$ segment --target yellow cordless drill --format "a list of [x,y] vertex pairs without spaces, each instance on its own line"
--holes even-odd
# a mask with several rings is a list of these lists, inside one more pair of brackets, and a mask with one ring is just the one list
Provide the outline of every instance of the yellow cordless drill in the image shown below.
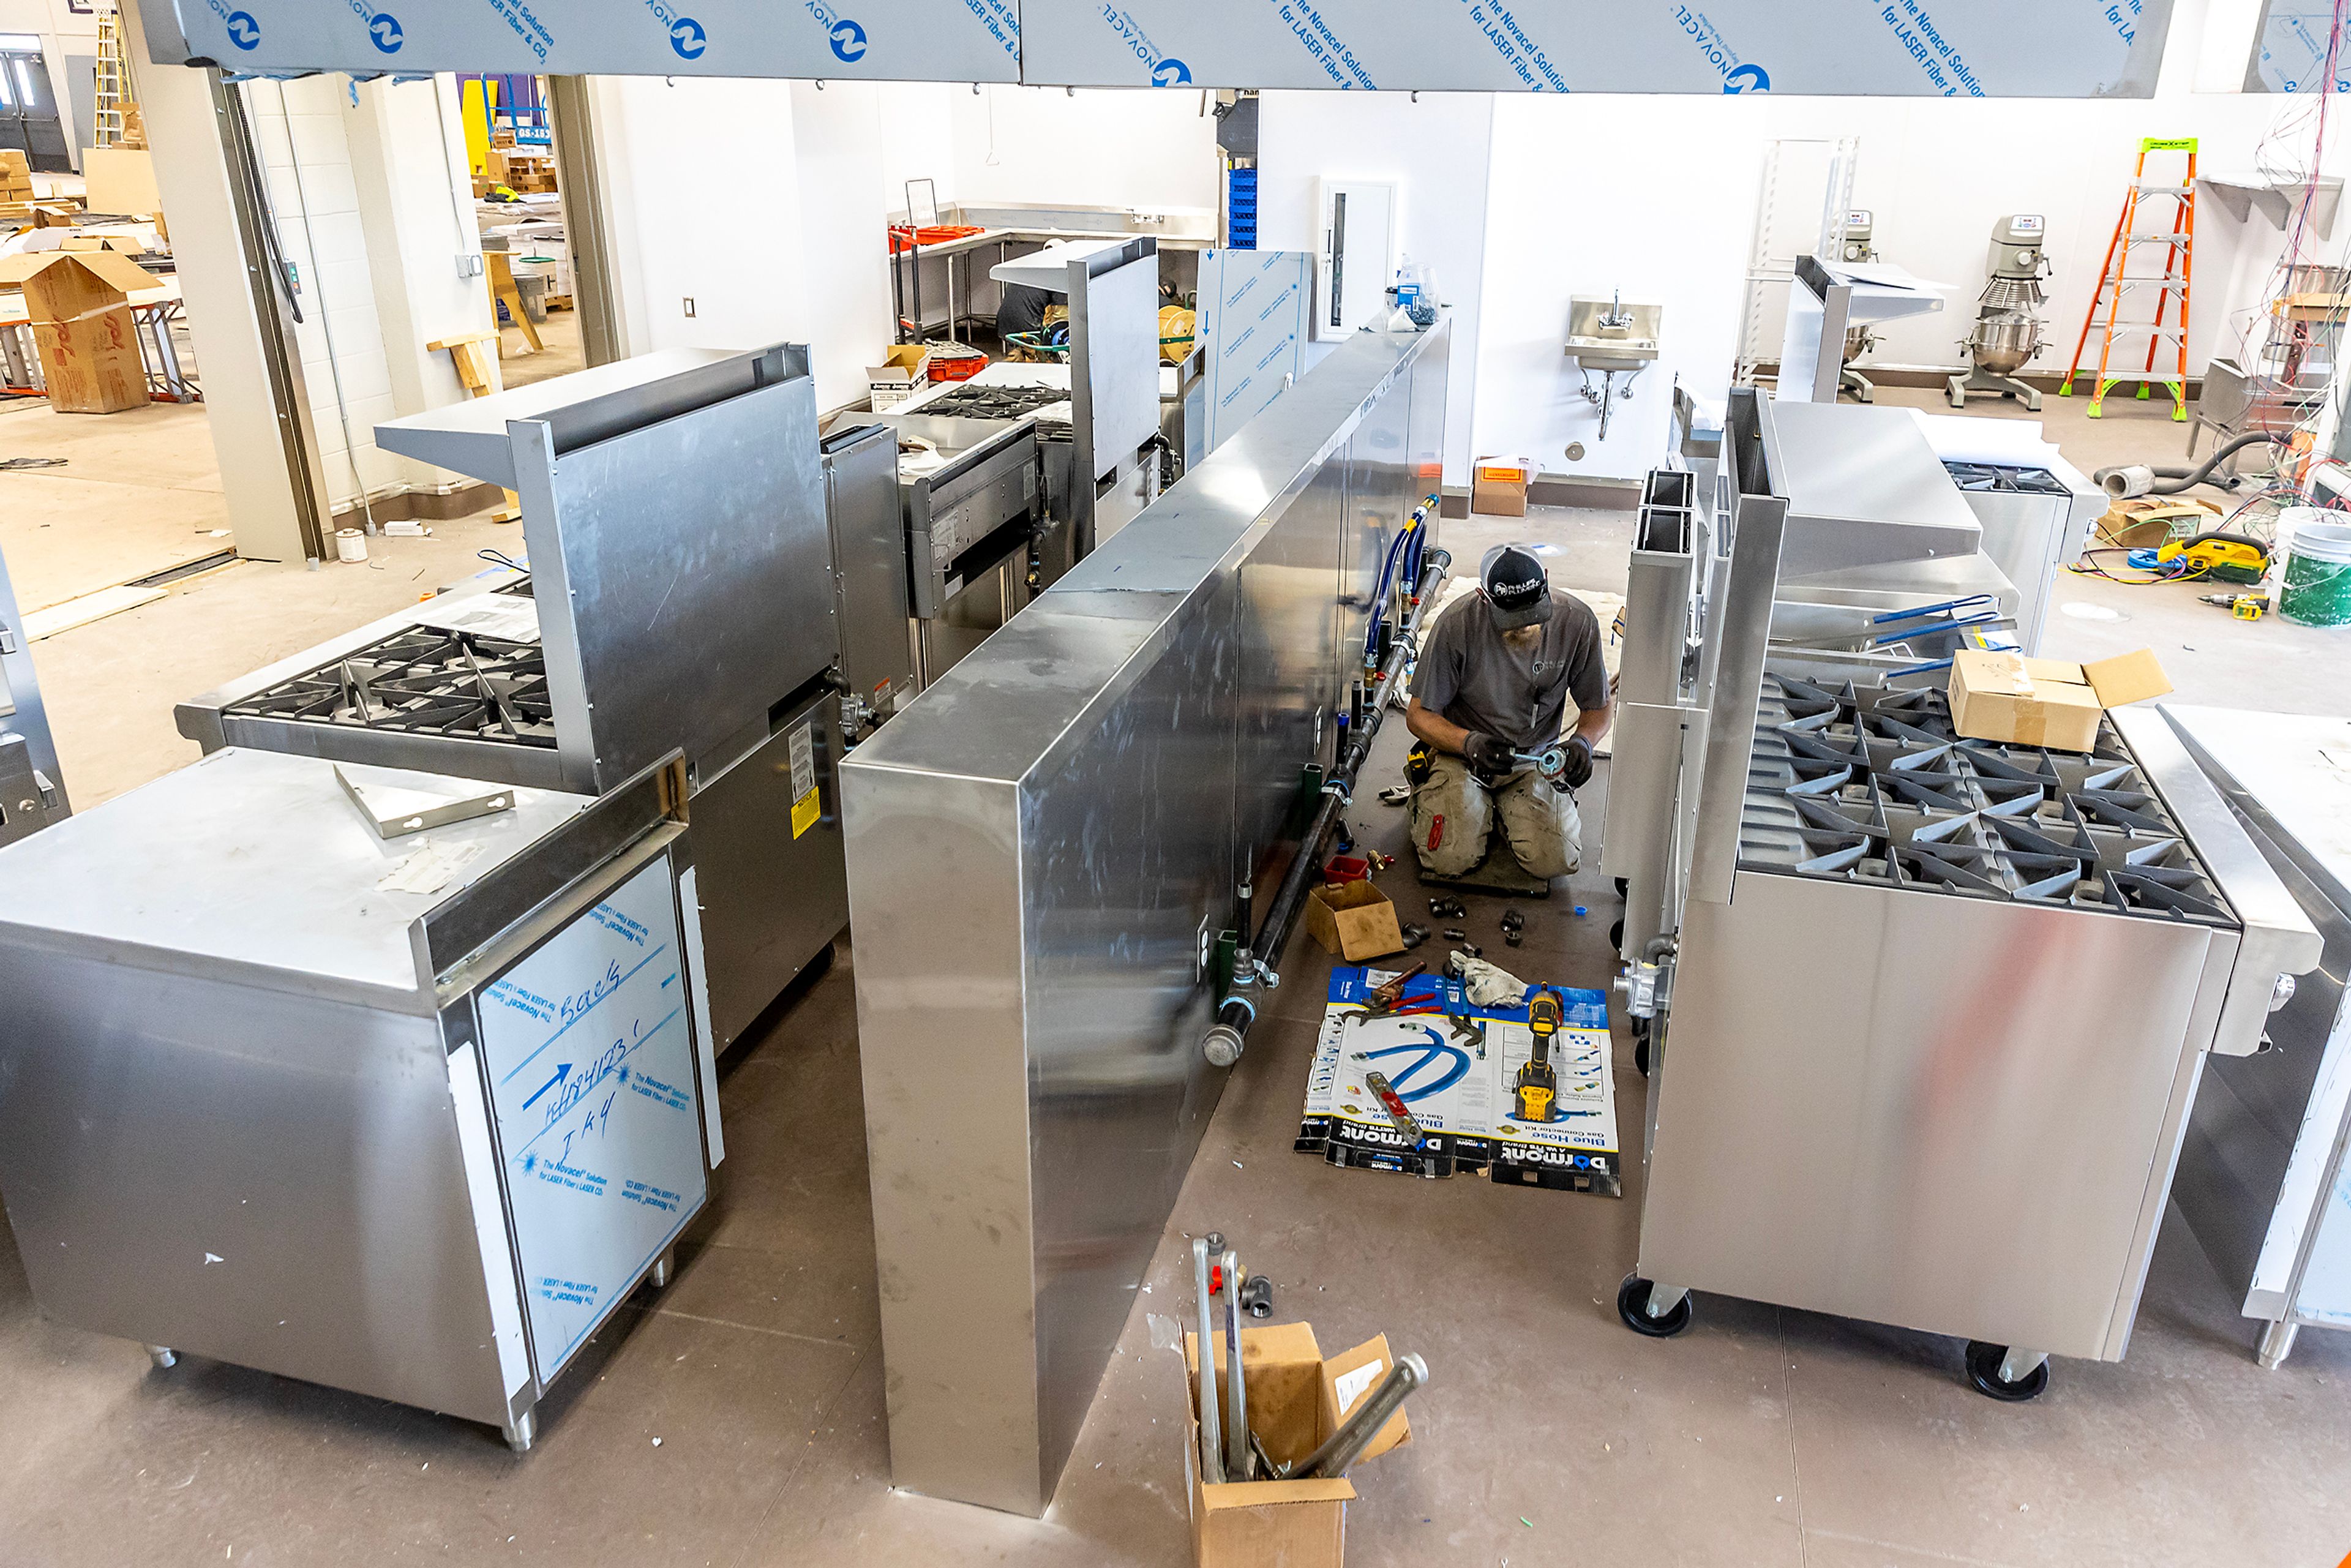
[[1563,998],[1556,988],[1543,988],[1529,1002],[1529,1025],[1532,1037],[1531,1056],[1519,1070],[1515,1084],[1516,1119],[1532,1123],[1546,1123],[1552,1120],[1557,1095],[1557,1075],[1550,1059],[1551,1048],[1563,1023]]

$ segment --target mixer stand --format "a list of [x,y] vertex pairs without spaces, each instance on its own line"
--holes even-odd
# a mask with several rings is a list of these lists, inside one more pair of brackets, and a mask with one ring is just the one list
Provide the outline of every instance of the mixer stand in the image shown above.
[[1966,407],[1967,394],[1972,392],[1988,392],[2022,398],[2028,412],[2041,412],[2042,395],[2039,390],[2014,377],[1995,374],[1979,368],[1972,368],[1965,375],[1954,374],[1948,378],[1947,393],[1952,407]]

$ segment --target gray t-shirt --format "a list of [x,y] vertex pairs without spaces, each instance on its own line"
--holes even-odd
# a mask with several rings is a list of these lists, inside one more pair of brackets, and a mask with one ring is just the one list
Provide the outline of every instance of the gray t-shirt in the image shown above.
[[1567,701],[1572,695],[1580,712],[1593,711],[1607,706],[1608,687],[1598,623],[1591,608],[1573,595],[1553,591],[1552,617],[1542,625],[1540,646],[1521,651],[1507,643],[1482,592],[1466,595],[1441,616],[1427,636],[1417,661],[1411,694],[1424,707],[1468,730],[1495,735],[1520,751],[1532,751],[1557,741],[1562,734]]

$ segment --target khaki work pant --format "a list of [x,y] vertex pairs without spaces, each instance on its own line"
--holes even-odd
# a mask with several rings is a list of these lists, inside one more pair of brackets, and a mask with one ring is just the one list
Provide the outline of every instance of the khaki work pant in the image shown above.
[[1531,768],[1490,786],[1477,777],[1464,758],[1449,753],[1432,753],[1430,776],[1415,789],[1412,797],[1413,843],[1422,867],[1433,874],[1450,877],[1467,873],[1486,858],[1490,832],[1498,816],[1513,854],[1529,875],[1548,879],[1573,873],[1580,866],[1580,818],[1573,793],[1549,784]]

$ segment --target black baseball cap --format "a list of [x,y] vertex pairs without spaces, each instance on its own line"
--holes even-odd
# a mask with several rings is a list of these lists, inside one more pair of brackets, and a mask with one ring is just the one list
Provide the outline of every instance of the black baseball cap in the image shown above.
[[1518,546],[1508,546],[1496,552],[1485,567],[1482,587],[1499,629],[1509,631],[1534,625],[1547,620],[1552,611],[1546,571],[1532,553]]

